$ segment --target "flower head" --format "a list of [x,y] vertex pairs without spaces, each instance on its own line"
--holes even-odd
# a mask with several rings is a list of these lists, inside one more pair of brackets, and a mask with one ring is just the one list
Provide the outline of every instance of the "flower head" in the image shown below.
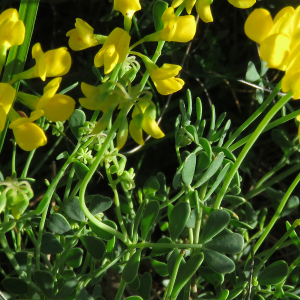
[[23,22],[19,20],[19,15],[17,10],[12,8],[8,9],[1,13],[0,18],[0,46],[4,46],[8,50],[11,46],[20,45],[23,43],[25,36],[25,27]]
[[100,50],[96,55],[94,59],[94,63],[96,67],[100,67],[104,65],[104,73],[106,74],[111,72],[118,63],[124,62],[128,53],[129,49],[129,45],[131,37],[129,35],[126,31],[122,29],[117,27],[110,34],[107,38],[103,46]]
[[26,151],[31,151],[41,146],[44,146],[47,142],[47,138],[44,132],[38,125],[32,122],[39,118],[43,115],[43,111],[39,110],[40,111],[33,111],[29,117],[22,117],[18,118],[12,122],[9,126],[13,131],[16,141],[21,148]]
[[287,6],[278,12],[274,19],[273,19],[268,11],[264,9],[257,9],[252,12],[247,19],[245,25],[245,34],[251,39],[260,44],[260,55],[263,60],[267,62],[267,67],[286,71],[282,81],[282,91],[285,92],[292,90],[294,99],[300,98],[300,45],[299,40],[300,24],[299,20],[300,16],[300,6],[295,10],[291,7]]
[[56,94],[62,80],[62,78],[58,77],[49,82],[45,87],[43,96],[40,98],[26,93],[18,92],[17,96],[21,100],[31,108],[35,110],[41,110],[44,112],[44,116],[49,120],[55,122],[64,121],[68,119],[72,114],[74,110],[75,106],[75,101],[70,97],[66,95]]
[[9,112],[15,98],[16,91],[12,86],[7,83],[0,83],[0,132],[3,131],[4,127],[5,127],[6,117]]
[[184,82],[183,80],[179,78],[175,78],[176,74],[177,76],[179,72],[182,69],[181,66],[169,64],[165,64],[160,68],[151,61],[145,57],[143,57],[143,60],[149,73],[152,80],[157,89],[158,92],[163,95],[168,95],[176,92],[182,89]]
[[75,29],[73,29],[67,32],[66,36],[69,37],[69,46],[72,50],[77,51],[78,51],[104,43],[106,37],[94,34],[94,29],[87,23],[81,19],[80,18],[76,18]]
[[126,17],[132,18],[135,12],[141,10],[140,0],[114,0],[114,10],[118,11],[122,13],[124,17],[128,16]]
[[190,41],[194,36],[196,32],[196,22],[194,16],[190,15],[186,16],[176,16],[174,12],[174,7],[170,7],[165,10],[162,16],[162,21],[164,26],[162,30],[158,32],[153,40],[164,40],[169,42],[171,41],[185,43]]

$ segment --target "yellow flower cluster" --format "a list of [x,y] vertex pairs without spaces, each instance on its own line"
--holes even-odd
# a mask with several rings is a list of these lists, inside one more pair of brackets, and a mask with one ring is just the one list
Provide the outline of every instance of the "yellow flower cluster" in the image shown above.
[[282,80],[282,91],[285,92],[292,90],[294,99],[300,98],[300,45],[299,41],[300,21],[300,5],[296,10],[292,7],[288,6],[278,12],[273,20],[268,10],[262,9],[257,9],[252,12],[247,19],[245,25],[245,32],[248,37],[260,45],[260,55],[262,59],[267,62],[267,67],[285,71],[285,74]]
[[[29,118],[22,112],[17,113],[13,108],[13,103],[16,96],[16,91],[11,84],[22,79],[26,79],[38,77],[45,81],[46,77],[54,77],[61,76],[67,73],[71,66],[71,57],[67,49],[63,47],[58,49],[51,50],[44,53],[39,42],[32,47],[32,56],[35,60],[36,64],[33,68],[18,74],[9,83],[0,83],[0,132],[4,130],[7,118],[8,116],[10,123],[9,128],[13,130],[16,141],[21,148],[26,151],[30,151],[46,144],[47,138],[44,132],[34,121],[43,116],[52,121],[65,121],[70,117],[75,107],[75,101],[68,96],[56,94],[61,81],[61,77],[55,79],[48,83],[44,89],[44,94],[40,99],[35,96],[19,92],[16,97],[28,107],[33,110]],[[23,43],[25,35],[25,26],[19,19],[18,11],[14,9],[9,9],[0,14],[0,45],[1,49],[0,60],[0,73],[5,63],[7,51],[10,47],[20,45]]]

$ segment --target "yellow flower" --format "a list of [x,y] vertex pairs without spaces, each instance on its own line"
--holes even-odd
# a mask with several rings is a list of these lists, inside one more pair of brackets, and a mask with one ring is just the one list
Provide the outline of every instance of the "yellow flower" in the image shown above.
[[126,31],[122,29],[117,27],[110,34],[107,38],[103,46],[100,50],[96,55],[94,59],[94,63],[96,67],[100,67],[104,65],[104,73],[106,74],[111,72],[118,63],[124,62],[128,53],[129,49],[129,45],[131,37],[129,35]]
[[66,36],[69,37],[69,46],[72,50],[77,51],[78,51],[104,43],[106,37],[94,34],[94,29],[87,23],[81,19],[80,18],[76,18],[75,29],[73,29],[67,32]]
[[46,77],[55,77],[64,75],[68,73],[70,69],[71,65],[71,57],[66,47],[62,47],[57,49],[50,50],[44,53],[39,42],[33,46],[32,51],[32,56],[36,61],[36,65],[30,69],[20,73],[12,79],[9,83],[11,84],[19,80],[25,79],[29,79],[39,77],[45,82]]
[[132,119],[129,125],[129,132],[132,138],[140,145],[144,145],[142,130],[143,130],[149,135],[156,139],[164,137],[164,134],[159,127],[155,120],[156,118],[156,108],[153,102],[149,101],[139,101],[135,106],[132,115]]
[[47,138],[44,132],[38,125],[32,122],[39,118],[43,115],[43,111],[33,111],[29,117],[22,117],[18,118],[12,122],[9,126],[13,131],[16,141],[21,148],[26,151],[31,151],[41,146],[44,146],[47,142]]
[[175,78],[176,74],[177,76],[179,72],[182,69],[181,66],[169,64],[165,64],[160,68],[154,64],[154,63],[149,60],[146,60],[144,57],[144,62],[149,72],[150,76],[156,87],[158,92],[163,95],[168,95],[176,92],[182,89],[184,82],[183,80],[179,78]]
[[213,19],[210,7],[210,4],[213,2],[210,0],[198,0],[196,4],[196,9],[199,16],[205,23],[213,22]]
[[0,132],[4,130],[7,115],[9,112],[15,98],[16,91],[12,86],[7,83],[0,83]]
[[238,8],[244,9],[252,7],[256,2],[256,0],[228,0],[229,3]]
[[29,94],[18,92],[17,97],[30,107],[35,110],[41,110],[44,112],[44,116],[49,120],[54,122],[63,121],[67,120],[72,114],[74,110],[75,106],[75,101],[70,97],[66,95],[56,94],[62,80],[62,78],[58,77],[49,82],[45,87],[43,96],[40,98]]
[[114,0],[114,10],[118,11],[122,13],[124,17],[128,16],[126,17],[132,18],[135,12],[141,10],[140,0]]
[[8,9],[1,13],[0,18],[0,47],[1,47],[5,46],[7,51],[11,46],[20,45],[23,43],[25,36],[25,27],[23,22],[19,20],[19,15],[17,10],[12,8]]
[[162,16],[162,20],[164,27],[161,31],[157,32],[153,40],[162,40],[170,42],[171,41],[185,43],[190,41],[195,36],[196,30],[196,22],[194,16],[190,15],[186,16],[181,16],[177,17],[174,12],[174,7],[170,7],[165,10]]
[[184,2],[185,2],[185,7],[188,14],[191,14],[192,9],[194,6],[196,2],[196,0],[173,0],[172,4],[170,5],[175,8],[179,6]]

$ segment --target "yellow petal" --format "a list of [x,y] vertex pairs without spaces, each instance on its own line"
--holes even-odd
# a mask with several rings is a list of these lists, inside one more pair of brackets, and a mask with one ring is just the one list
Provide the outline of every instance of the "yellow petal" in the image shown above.
[[129,132],[134,141],[141,145],[142,145],[146,144],[144,143],[142,130],[143,116],[144,115],[140,114],[136,116],[130,121],[129,128]]
[[238,8],[244,9],[252,7],[256,2],[256,0],[228,0],[229,3]]
[[0,131],[1,133],[4,129],[6,121],[7,114],[4,109],[3,106],[2,102],[1,104],[0,102]]
[[144,113],[144,117],[142,127],[145,132],[149,135],[150,135],[154,138],[158,139],[163,137],[165,136],[164,134],[159,127],[155,120],[152,119],[149,115],[145,114]]
[[245,34],[252,40],[259,44],[261,44],[269,35],[269,33],[273,26],[273,23],[272,18],[268,10],[262,9],[255,9],[248,17],[245,23],[244,30],[245,30]]
[[66,121],[72,114],[75,108],[75,100],[70,97],[66,95],[55,94],[50,100],[47,104],[47,105],[42,108],[44,112],[44,116],[49,120],[55,122],[62,121]]
[[107,74],[111,72],[117,64],[119,60],[119,55],[114,45],[111,45],[107,47],[105,52],[104,55],[104,73]]
[[135,12],[141,10],[140,0],[114,0],[114,10],[118,11],[122,13],[124,17],[127,16],[131,18]]
[[12,8],[11,8],[9,9],[8,9],[4,11],[0,14],[0,24],[7,19],[9,19],[9,18],[13,20],[14,21],[18,21],[19,19],[19,15],[17,10]]
[[185,0],[173,0],[171,6],[174,8],[176,8],[181,5],[184,1]]
[[281,34],[275,34],[268,37],[268,38],[263,41],[260,47],[260,55],[262,59],[263,60],[267,62],[267,66],[270,68],[276,68],[280,70],[284,70],[289,54],[290,39],[285,35]]
[[169,78],[171,79],[153,81],[156,87],[158,92],[163,95],[168,95],[176,92],[182,89],[184,82],[182,79],[178,78]]
[[11,46],[20,45],[23,43],[25,36],[25,27],[23,22],[21,21],[14,21],[11,19],[7,19],[1,23],[0,26],[0,43],[5,46],[6,46],[8,50]]
[[62,47],[60,48],[48,51],[45,53],[46,67],[46,76],[49,77],[55,77],[64,75],[68,73],[70,69],[71,65],[71,57],[66,47]]
[[16,91],[12,86],[7,83],[0,83],[0,104],[2,104],[2,108],[6,114],[6,116],[9,112],[15,98],[16,92]]
[[31,151],[37,148],[46,144],[47,142],[47,138],[44,132],[37,124],[33,123],[30,122],[22,125],[16,128],[13,128],[13,131],[16,141],[20,147],[21,148],[26,151]]
[[128,125],[127,116],[125,116],[122,120],[122,121],[119,128],[117,135],[117,147],[116,147],[119,151],[124,146],[127,140],[128,136]]
[[153,80],[161,80],[176,76],[182,68],[182,67],[178,65],[168,64],[165,63],[161,68],[152,68],[148,69],[150,75]]
[[292,90],[294,99],[299,99],[300,97],[300,72],[298,71],[297,73],[291,74],[288,72],[287,71],[283,78],[281,84],[282,91],[286,93]]
[[290,12],[288,13],[293,14],[295,10],[294,9],[294,8],[290,6],[286,6],[288,7],[285,7],[279,11],[276,15],[274,19],[274,23],[278,21],[280,18],[284,16],[285,13],[286,15],[286,12]]
[[192,9],[194,6],[196,2],[196,0],[185,0],[186,6],[186,10],[188,14],[191,14]]
[[105,130],[107,127],[111,118],[113,112],[113,108],[112,108],[103,113],[102,117],[99,119],[94,128],[91,134],[98,134]]
[[44,82],[46,78],[46,61],[45,54],[42,50],[40,43],[36,43],[33,47],[32,50],[32,56],[36,61],[36,68],[35,66],[36,71],[34,75],[37,77],[40,77]]
[[213,22],[213,19],[210,7],[211,1],[209,0],[198,0],[196,4],[196,9],[199,16],[205,23],[212,22]]
[[195,17],[191,15],[187,16],[178,17],[177,19],[177,23],[176,30],[170,41],[185,43],[188,42],[194,38],[196,31],[196,24]]

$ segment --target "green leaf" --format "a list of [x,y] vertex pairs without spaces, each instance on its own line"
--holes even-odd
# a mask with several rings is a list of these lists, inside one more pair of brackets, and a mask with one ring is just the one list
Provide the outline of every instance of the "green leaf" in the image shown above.
[[168,271],[168,267],[167,264],[156,260],[152,260],[151,263],[154,269],[160,276],[164,277],[169,275]]
[[225,290],[220,291],[216,296],[215,300],[226,300],[229,294],[229,290],[227,289],[223,289]]
[[[178,249],[174,249],[171,254],[168,258],[167,263],[169,275],[171,276],[173,272],[175,264],[179,255],[180,255],[181,251]],[[179,271],[177,272],[180,272],[180,267],[186,263],[184,258],[182,258],[180,264]]]
[[143,194],[144,192],[145,196],[153,195],[160,189],[160,185],[157,179],[153,176],[149,178],[144,185],[143,190]]
[[82,263],[83,255],[83,250],[80,248],[71,248],[66,255],[65,260],[65,264],[70,267],[74,268],[78,268]]
[[140,226],[141,230],[141,238],[144,242],[150,230],[152,226],[153,226],[158,215],[160,206],[158,202],[159,201],[153,201],[149,202],[146,206],[142,217]]
[[205,227],[201,237],[201,243],[204,243],[210,240],[220,232],[226,227],[230,220],[230,216],[229,213],[223,210],[216,210],[211,213],[211,214],[208,219]]
[[[98,227],[98,226],[91,222],[88,223],[93,232],[95,232],[97,236],[98,236],[104,240],[110,240],[115,236],[110,233]],[[101,222],[109,226],[114,229],[117,230],[117,226],[114,221],[109,220],[105,220]]]
[[67,203],[63,208],[63,210],[68,217],[76,221],[82,222],[80,221],[85,221],[85,216],[81,209],[79,202],[79,198],[77,197],[75,197],[73,198],[67,202]]
[[230,273],[235,269],[235,265],[233,261],[231,259],[224,255],[212,250],[207,249],[203,249],[204,257],[204,259],[208,266],[214,271],[221,274]]
[[85,113],[81,110],[77,109],[76,108],[69,119],[69,122],[70,128],[72,132],[77,139],[78,139],[82,136],[79,133],[79,128],[83,126],[86,120],[86,118]]
[[[172,248],[163,248],[165,247],[157,248],[157,247],[153,249],[150,255],[150,256],[155,257],[153,256],[158,256],[168,253],[172,251]],[[172,244],[172,240],[171,239],[167,237],[164,237],[160,239],[157,242],[157,244],[164,243],[168,243]]]
[[74,233],[69,223],[66,218],[62,215],[58,213],[54,213],[50,215],[48,226],[49,230],[52,231],[57,234],[62,235],[70,235],[74,234]]
[[137,290],[139,288],[140,284],[140,280],[138,274],[133,281],[134,282],[132,282],[129,284],[128,285],[131,290]]
[[138,296],[130,296],[124,299],[127,300],[142,300],[144,299]]
[[137,289],[137,293],[141,296],[143,300],[150,300],[150,296],[152,283],[152,278],[150,274],[151,273],[146,272],[141,276],[140,281],[140,286],[138,290]]
[[242,293],[242,291],[246,288],[248,283],[246,281],[242,281],[240,282],[239,282],[235,285],[234,289],[233,289],[229,292],[229,296],[228,296],[227,300],[231,300],[236,299],[238,295]]
[[215,146],[211,148],[214,153],[218,153],[223,152],[226,157],[234,161],[236,160],[236,158],[232,152],[227,148],[223,147]]
[[80,289],[80,290],[76,298],[76,300],[94,300],[94,298],[87,292],[85,288],[84,288]]
[[76,289],[78,285],[78,281],[77,281],[76,277],[71,277],[71,278],[67,280],[64,284],[59,290],[57,294],[55,295],[54,299],[57,300],[62,300],[64,299],[73,293]]
[[102,290],[101,285],[97,284],[96,284],[93,290],[92,295],[94,299],[98,297],[102,296]]
[[35,271],[33,275],[35,282],[40,289],[42,290],[46,297],[52,299],[54,294],[54,278],[52,274],[50,272],[46,271]]
[[256,69],[256,68],[253,62],[251,61],[249,61],[246,74],[245,79],[250,82],[254,82],[260,79],[260,76]]
[[26,294],[27,292],[27,284],[23,279],[11,277],[7,277],[9,278],[5,278],[1,283],[6,290],[11,293],[16,294]]
[[197,182],[193,188],[196,188],[200,186],[207,181],[217,172],[221,165],[223,161],[224,157],[224,153],[222,152],[220,152],[215,158],[212,162],[211,164],[200,180]]
[[45,254],[57,254],[62,252],[63,251],[63,247],[61,245],[59,241],[55,236],[54,234],[46,232],[42,235],[41,246],[41,252]]
[[196,172],[196,176],[200,175],[202,172],[208,168],[211,162],[211,160],[205,151],[201,151],[198,156],[197,161]]
[[222,201],[230,203],[231,205],[238,206],[245,203],[246,201],[246,199],[242,197],[231,195],[225,195]]
[[221,283],[221,285],[224,281],[224,275],[216,272],[209,268],[201,266],[198,271],[199,271],[199,273],[205,280],[214,285],[217,281]]
[[210,144],[208,140],[204,138],[199,138],[199,146],[200,144],[206,153],[209,159],[211,160],[212,154],[212,149]]
[[75,173],[77,177],[81,180],[83,180],[88,172],[89,170],[89,168],[85,165],[82,163],[78,161],[75,161],[73,164],[75,169]]
[[155,30],[156,32],[162,30],[163,28],[163,23],[161,20],[162,16],[164,12],[168,7],[168,3],[164,1],[158,0],[154,3],[152,11],[154,24],[155,26]]
[[87,197],[86,200],[87,202],[91,201],[89,208],[90,212],[94,215],[96,215],[110,208],[113,202],[112,202],[111,198],[103,196],[96,194],[98,195],[92,195]]
[[229,223],[231,225],[238,228],[242,228],[251,230],[255,228],[253,227],[248,224],[247,223],[232,219],[231,219]]
[[202,263],[204,258],[203,252],[199,254],[196,254],[191,257],[185,264],[181,266],[176,279],[171,296],[171,300],[176,300],[177,296],[181,290],[189,280],[196,272]]
[[240,252],[243,248],[244,243],[243,238],[240,234],[236,233],[232,233],[230,234],[223,235],[221,236],[213,239],[205,244],[205,248],[208,249],[216,251],[222,253],[231,254],[235,254]]
[[65,151],[61,153],[56,157],[56,160],[67,159],[69,157],[69,153],[66,151]]
[[192,182],[195,171],[196,163],[196,155],[193,153],[191,153],[186,159],[184,164],[183,167],[182,174],[182,178],[183,182],[187,185],[190,185]]
[[264,285],[273,285],[278,284],[285,280],[288,274],[288,266],[286,262],[282,260],[273,263],[266,268],[259,274],[257,279],[259,284]]
[[5,233],[9,231],[15,227],[16,223],[15,221],[11,222],[6,222],[2,228],[0,229],[0,233]]
[[180,185],[181,184],[182,172],[180,171],[176,173],[173,180],[173,185],[174,189],[177,189]]
[[122,278],[126,283],[130,283],[133,282],[133,281],[137,275],[139,266],[140,264],[141,253],[142,249],[138,249],[132,256],[127,263],[122,273]]
[[103,258],[106,251],[106,246],[104,242],[99,238],[92,236],[82,236],[80,239],[82,242],[87,251],[89,252],[91,256],[98,260],[100,260]]
[[191,228],[195,228],[196,221],[197,215],[197,210],[195,209],[193,209],[190,214],[189,218],[186,224],[186,227]]
[[[292,241],[299,250],[300,250],[300,241],[298,236],[295,231],[294,229],[289,236]],[[291,225],[287,220],[286,222],[286,229],[289,230],[291,226]]]
[[182,202],[175,205],[171,213],[169,221],[169,231],[171,239],[174,241],[177,239],[183,230],[186,224],[189,217],[191,211],[190,206],[187,202]]
[[143,215],[144,209],[146,205],[146,202],[145,201],[141,203],[137,211],[136,215],[134,219],[133,230],[134,235],[136,234],[142,217]]
[[225,177],[230,166],[230,165],[228,162],[221,171],[216,179],[213,184],[211,188],[206,195],[204,199],[204,201],[208,199],[211,195],[217,188],[223,179]]

